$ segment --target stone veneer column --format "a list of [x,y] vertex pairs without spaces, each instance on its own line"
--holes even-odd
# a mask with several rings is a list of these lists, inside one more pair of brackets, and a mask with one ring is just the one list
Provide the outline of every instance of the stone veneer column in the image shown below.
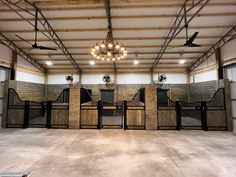
[[227,122],[227,130],[229,131],[233,131],[233,125],[232,112],[231,97],[230,83],[228,79],[220,79],[218,85],[219,83],[219,88],[220,88],[224,87],[225,93],[225,104],[226,108]]
[[69,100],[69,128],[74,129],[79,129],[80,127],[80,86],[72,86],[70,87]]
[[146,129],[149,130],[157,130],[158,125],[157,119],[158,121],[157,112],[157,88],[153,86],[147,86],[149,87],[145,87],[145,105],[146,123]]

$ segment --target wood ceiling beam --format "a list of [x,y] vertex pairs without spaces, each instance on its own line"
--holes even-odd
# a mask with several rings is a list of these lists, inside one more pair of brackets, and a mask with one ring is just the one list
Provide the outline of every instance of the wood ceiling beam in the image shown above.
[[[113,31],[150,31],[163,30],[167,30],[171,28],[169,27],[145,27],[131,28],[126,27],[122,28],[113,28]],[[82,29],[55,29],[55,32],[64,32],[68,33],[75,32],[94,32],[103,31],[107,31],[107,28],[86,28]],[[234,26],[232,25],[212,25],[210,26],[190,26],[189,29],[197,30],[202,29],[207,30],[205,29],[210,29],[210,30],[218,28],[219,29],[224,29],[231,28]],[[34,31],[32,30],[23,30],[17,29],[19,30],[12,29],[14,30],[0,30],[1,33],[34,33]],[[44,32],[46,31],[42,30],[40,31]]]
[[[77,63],[78,62],[87,62],[91,60],[91,58],[86,58],[88,59],[75,59]],[[65,59],[56,59],[52,58],[51,60],[57,62],[66,62],[69,60]],[[170,60],[175,61],[180,59],[178,58],[162,58],[161,61]],[[138,60],[146,60],[151,62],[152,61],[153,63],[153,58],[138,58]],[[121,61],[125,61],[129,62],[134,60],[134,58],[126,58],[123,60]],[[48,59],[37,59],[38,62],[44,62],[50,60]],[[188,60],[191,61],[196,59],[194,58],[184,58],[187,62]]]
[[[119,38],[114,38],[114,40],[130,41],[147,40],[162,40],[166,38],[164,37],[117,37]],[[95,41],[95,42],[99,41],[103,41],[105,39],[103,38],[72,38],[74,39],[70,38],[72,39],[60,39],[64,42],[73,42],[90,41]],[[199,39],[217,39],[221,37],[219,36],[203,36],[199,35],[198,38]],[[184,36],[182,37],[176,37],[175,40],[184,40],[187,38]],[[38,41],[41,42],[48,42],[48,39],[40,39],[39,37]],[[32,38],[26,38],[25,40],[30,42],[34,42],[34,39]],[[14,39],[13,42],[25,42],[20,39]]]
[[[52,21],[64,21],[81,20],[91,20],[106,19],[106,16],[87,16],[85,17],[48,17],[47,20]],[[123,19],[148,18],[172,18],[176,17],[176,14],[163,14],[159,15],[138,15],[120,16],[112,16],[113,19]],[[228,12],[224,13],[209,13],[199,14],[195,17],[219,17],[236,16],[236,13],[232,12]],[[1,17],[0,22],[25,22],[25,19],[19,18],[2,18]],[[25,18],[29,21],[33,22],[34,20],[34,18]],[[193,15],[191,14],[187,15],[190,17]],[[41,20],[43,19],[38,19]]]
[[[200,54],[204,52],[205,51],[188,51],[184,52],[184,54]],[[29,55],[36,56],[48,56],[48,52],[47,54],[43,53],[29,53]],[[91,55],[87,53],[71,53],[71,55],[79,55],[77,56],[86,55]],[[63,54],[61,53],[50,53],[50,56],[63,56]],[[139,52],[139,54],[157,54],[157,52]],[[165,52],[165,54],[180,54],[180,52]],[[133,52],[130,52],[129,54],[133,54],[133,55],[137,53]]]
[[[111,8],[114,9],[138,9],[149,8],[154,9],[177,8],[181,7],[182,4],[180,3],[176,3],[174,4],[141,4],[143,5],[138,4],[122,5],[124,4],[118,5],[111,5]],[[84,11],[91,10],[97,10],[104,9],[103,5],[99,5],[83,7],[72,7],[74,6],[68,7],[63,6],[61,7],[54,7],[54,5],[51,7],[46,6],[48,5],[42,5],[38,7],[43,11],[79,11],[86,10]],[[232,2],[218,2],[214,3],[210,3],[206,6],[209,7],[225,7],[229,6],[231,7],[236,5],[236,3]],[[1,6],[0,9],[0,13],[3,12],[11,12],[11,10],[6,8],[4,7],[6,6]],[[33,11],[33,9],[28,9],[29,11]],[[19,12],[23,10],[18,10]]]
[[[135,48],[133,49],[140,48],[159,48],[162,46],[160,45],[142,45],[132,46],[126,45],[126,48],[130,48],[128,49]],[[90,49],[93,47],[91,46],[70,46],[72,47],[67,47],[67,49]],[[169,50],[177,48],[186,48],[186,46],[180,45],[169,45],[168,51]],[[209,47],[212,45],[210,44],[203,44],[205,45],[201,45],[201,47]],[[32,48],[33,47],[20,47],[23,49],[28,50]],[[54,48],[58,49],[57,47]]]

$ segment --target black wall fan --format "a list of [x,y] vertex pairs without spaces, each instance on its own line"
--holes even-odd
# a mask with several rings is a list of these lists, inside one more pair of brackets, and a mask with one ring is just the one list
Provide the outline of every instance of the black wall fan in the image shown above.
[[19,36],[20,35],[17,35],[15,36],[22,40],[31,45],[33,47],[30,49],[48,50],[57,50],[56,48],[52,48],[44,46],[41,46],[37,44],[38,30],[39,30],[38,27],[38,13],[36,10],[35,19],[34,31],[35,33],[34,44],[33,44]]

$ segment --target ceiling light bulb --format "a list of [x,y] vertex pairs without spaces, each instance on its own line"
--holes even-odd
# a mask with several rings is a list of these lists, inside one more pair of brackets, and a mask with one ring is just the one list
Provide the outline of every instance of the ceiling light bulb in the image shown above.
[[117,60],[120,60],[120,57],[117,57]]
[[92,55],[96,54],[92,51],[91,54]]
[[105,44],[103,42],[101,45],[101,48],[105,48]]
[[121,51],[125,51],[125,48],[123,47],[121,47]]
[[123,59],[124,57],[122,54],[121,58]]
[[110,58],[107,58],[107,61],[110,61]]
[[118,44],[116,44],[115,48],[118,49],[120,48],[120,45]]
[[180,59],[179,64],[184,64],[185,62],[185,60],[181,60]]
[[112,42],[111,44],[110,42],[108,45],[108,48],[112,48],[113,46]]
[[101,60],[104,61],[105,59],[106,58],[102,57]]
[[96,44],[95,49],[98,50],[99,48],[98,44],[97,46]]
[[45,63],[49,66],[53,65],[54,64],[50,61],[48,61]]
[[125,56],[127,56],[127,53],[122,54]]
[[93,57],[96,57],[98,55],[94,54],[93,53]]
[[90,51],[95,52],[95,48],[91,48],[93,49]]
[[94,61],[90,61],[90,65],[95,65],[95,62]]
[[127,50],[125,50],[124,53],[127,54]]
[[112,60],[113,61],[117,60],[113,57]]
[[140,63],[139,62],[138,60],[134,60],[134,64],[136,65]]
[[107,55],[110,56],[111,56],[111,52],[108,52]]

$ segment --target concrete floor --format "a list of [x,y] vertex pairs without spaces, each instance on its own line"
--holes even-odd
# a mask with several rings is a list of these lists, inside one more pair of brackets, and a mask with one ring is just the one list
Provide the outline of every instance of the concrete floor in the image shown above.
[[182,131],[178,132],[174,131],[133,131],[111,130],[84,130],[32,129],[6,129],[0,131],[0,173],[32,172],[32,177],[236,177],[236,138],[235,134],[226,132]]

